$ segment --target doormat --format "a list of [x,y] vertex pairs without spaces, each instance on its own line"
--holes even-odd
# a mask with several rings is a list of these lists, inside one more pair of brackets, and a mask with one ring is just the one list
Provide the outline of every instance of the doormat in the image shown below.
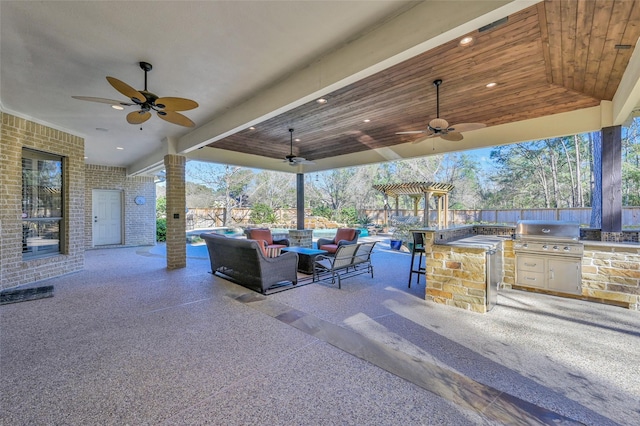
[[40,299],[43,298],[53,297],[54,285],[44,286],[32,288],[13,290],[4,290],[0,291],[0,305],[20,302]]

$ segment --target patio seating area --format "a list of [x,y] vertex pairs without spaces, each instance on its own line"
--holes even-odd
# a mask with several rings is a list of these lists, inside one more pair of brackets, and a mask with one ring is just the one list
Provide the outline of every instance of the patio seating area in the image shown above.
[[208,257],[190,256],[186,269],[167,270],[165,257],[154,247],[87,250],[84,271],[36,283],[55,286],[54,297],[0,306],[2,330],[0,337],[0,424],[386,424],[581,424],[598,425],[631,424],[637,423],[640,388],[635,371],[640,350],[640,314],[617,307],[513,290],[499,292],[497,307],[485,315],[424,301],[424,283],[406,288],[411,254],[392,251],[381,241],[374,250],[375,278],[365,275],[352,277],[341,290],[334,286],[312,284],[266,297],[211,274]]

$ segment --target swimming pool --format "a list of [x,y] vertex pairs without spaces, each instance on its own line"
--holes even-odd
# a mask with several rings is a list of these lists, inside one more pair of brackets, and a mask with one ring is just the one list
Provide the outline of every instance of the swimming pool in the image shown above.
[[[209,233],[213,232],[228,236],[244,236],[242,228],[226,227],[218,227],[220,228],[201,229],[189,231],[188,230],[187,235],[198,235],[201,233]],[[315,238],[327,238],[335,236],[337,229],[314,229],[312,235]],[[272,234],[288,234],[289,229],[281,228],[271,228]],[[369,235],[367,229],[363,228],[360,228],[360,237],[365,237]]]
[[[312,235],[315,238],[323,238],[334,237],[338,229],[314,229]],[[288,234],[289,230],[290,229],[276,228],[271,229],[272,234]],[[365,237],[369,235],[367,229],[361,228],[357,228],[360,229],[360,237]]]

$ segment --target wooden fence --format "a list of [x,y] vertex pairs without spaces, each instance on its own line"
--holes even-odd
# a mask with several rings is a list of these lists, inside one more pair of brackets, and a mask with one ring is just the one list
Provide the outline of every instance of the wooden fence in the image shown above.
[[[591,208],[565,208],[563,209],[516,209],[494,210],[449,210],[449,223],[457,225],[480,223],[493,224],[514,224],[519,220],[555,220],[579,222],[582,226],[589,226],[591,214]],[[187,229],[193,229],[206,228],[223,226],[224,209],[219,208],[211,209],[189,209],[187,213]],[[622,228],[640,228],[640,207],[623,207],[622,216]],[[276,217],[275,227],[294,228],[296,224],[296,209],[281,209],[275,211]],[[250,225],[250,215],[251,209],[247,208],[232,209],[228,216],[227,224],[242,226]],[[363,210],[371,223],[383,225],[385,214],[383,209]],[[398,216],[413,216],[413,210],[406,209],[399,209]],[[430,223],[435,223],[437,219],[435,210],[430,212]],[[310,217],[311,209],[306,209],[305,216]],[[395,210],[390,210],[387,214],[396,215]],[[422,215],[420,210],[417,215]]]

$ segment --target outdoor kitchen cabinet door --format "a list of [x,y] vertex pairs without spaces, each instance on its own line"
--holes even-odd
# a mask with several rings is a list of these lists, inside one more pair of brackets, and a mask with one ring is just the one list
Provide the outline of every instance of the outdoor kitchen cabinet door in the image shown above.
[[549,290],[573,294],[581,294],[581,263],[573,259],[551,258],[548,261],[548,286]]

